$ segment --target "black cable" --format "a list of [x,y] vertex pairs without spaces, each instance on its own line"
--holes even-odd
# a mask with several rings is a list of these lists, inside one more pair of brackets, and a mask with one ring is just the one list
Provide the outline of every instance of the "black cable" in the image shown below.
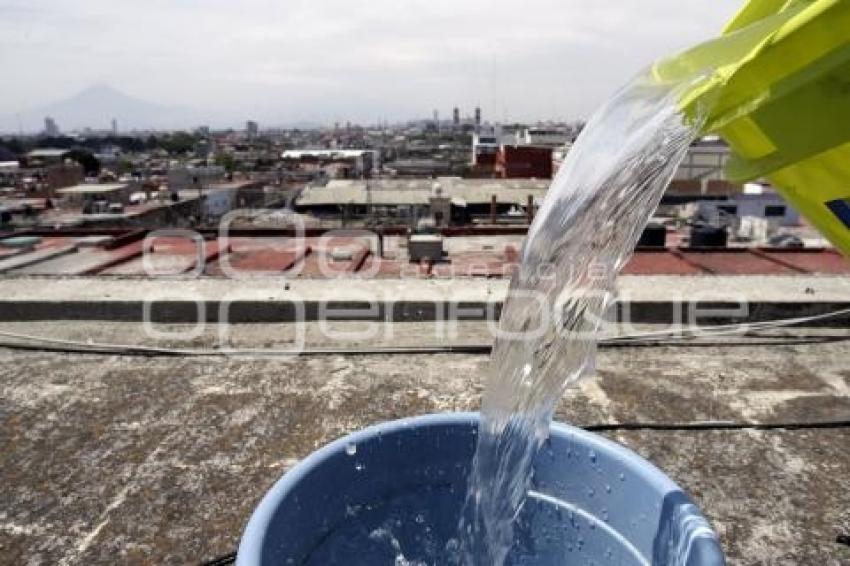
[[201,562],[199,566],[227,566],[235,563],[237,554],[236,552],[231,552],[233,553],[226,554],[208,561]]
[[154,352],[142,350],[103,348],[94,346],[78,348],[45,344],[33,344],[10,342],[0,342],[0,347],[15,350],[33,351],[59,353],[74,354],[89,354],[112,355],[131,356],[154,357],[177,357],[183,355],[177,352],[159,351]]
[[813,421],[797,421],[758,423],[726,421],[717,421],[666,423],[654,422],[628,422],[595,424],[579,427],[591,432],[647,430],[654,431],[702,431],[741,430],[798,430],[839,429],[850,428],[850,419],[839,419],[837,420]]
[[136,348],[123,346],[109,347],[94,345],[66,346],[53,344],[0,341],[0,347],[5,348],[32,351],[41,351],[72,354],[92,354],[155,357],[181,357],[254,356],[313,356],[336,355],[361,356],[370,355],[453,354],[488,354],[493,350],[490,344],[425,346],[393,347],[394,346],[358,348],[303,348],[299,350],[294,349],[290,352],[275,350],[264,351],[260,350],[200,350],[196,351],[162,348]]
[[[492,351],[492,345],[487,344],[393,347],[309,348],[288,352],[271,350],[267,352],[260,350],[201,350],[197,351],[150,347],[115,346],[95,345],[66,346],[42,343],[6,341],[0,341],[0,347],[4,348],[31,351],[40,351],[71,354],[90,354],[153,357],[166,357],[265,356],[309,356],[342,355],[355,356],[378,355],[455,354],[489,355]],[[657,347],[691,348],[696,347],[757,347],[829,344],[839,342],[850,341],[849,336],[796,336],[778,337],[774,339],[726,341],[652,339],[615,341],[611,342],[603,340],[598,343],[600,349],[646,348]]]
[[611,348],[633,348],[668,347],[686,348],[693,347],[740,347],[812,345],[850,341],[850,335],[846,336],[785,336],[773,338],[763,337],[759,340],[744,340],[732,341],[695,339],[691,341],[687,341],[671,339],[649,339],[614,341],[600,341],[598,347],[602,349]]

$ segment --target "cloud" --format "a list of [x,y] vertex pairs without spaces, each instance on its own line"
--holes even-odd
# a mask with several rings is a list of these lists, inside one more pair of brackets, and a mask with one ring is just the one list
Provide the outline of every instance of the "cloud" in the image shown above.
[[0,93],[2,109],[10,112],[50,102],[101,80],[133,95],[160,103],[185,105],[236,118],[252,116],[265,121],[397,118],[430,115],[431,108],[440,108],[446,116],[454,104],[469,109],[479,102],[490,117],[521,119],[585,117],[609,92],[655,58],[715,35],[741,0],[615,0],[526,0],[520,3],[501,0],[370,0],[364,3],[339,0],[148,0],[141,2],[117,0],[0,0],[0,62],[6,86]]

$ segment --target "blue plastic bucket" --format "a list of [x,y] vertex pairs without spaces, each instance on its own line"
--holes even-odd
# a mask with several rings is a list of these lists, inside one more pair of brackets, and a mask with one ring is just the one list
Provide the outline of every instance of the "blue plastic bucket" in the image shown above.
[[[237,557],[237,566],[280,565],[394,565],[400,555],[411,564],[444,564],[448,561],[456,531],[477,436],[478,414],[438,414],[379,424],[334,441],[303,460],[274,485],[255,510],[243,534]],[[554,423],[549,439],[536,457],[531,492],[517,520],[516,540],[506,563],[513,565],[560,565],[573,563],[638,564],[723,565],[724,559],[716,536],[689,497],[656,467],[620,445],[577,428]]]

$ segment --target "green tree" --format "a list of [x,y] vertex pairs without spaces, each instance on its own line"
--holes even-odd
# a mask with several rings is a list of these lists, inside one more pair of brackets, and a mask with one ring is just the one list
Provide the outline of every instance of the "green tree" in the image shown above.
[[126,159],[122,159],[118,161],[116,168],[118,175],[128,174],[132,173],[134,169],[134,165],[130,160]]
[[221,154],[215,157],[215,163],[220,166],[223,166],[228,173],[232,173],[236,170],[237,166],[236,160],[232,155],[228,154]]
[[86,176],[96,176],[101,171],[101,165],[99,160],[89,151],[77,148],[71,150],[66,157],[75,161],[81,165]]

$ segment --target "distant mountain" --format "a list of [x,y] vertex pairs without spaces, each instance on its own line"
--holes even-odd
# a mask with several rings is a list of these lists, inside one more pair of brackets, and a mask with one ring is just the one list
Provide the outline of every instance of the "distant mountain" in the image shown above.
[[63,132],[89,127],[98,130],[110,129],[113,118],[117,120],[119,130],[142,129],[165,129],[191,127],[201,124],[195,112],[185,108],[157,104],[132,97],[105,84],[96,84],[70,97],[42,107],[28,110],[15,115],[0,116],[0,131],[17,132],[20,124],[24,131],[30,133],[38,132],[44,130],[44,117],[51,116]]

